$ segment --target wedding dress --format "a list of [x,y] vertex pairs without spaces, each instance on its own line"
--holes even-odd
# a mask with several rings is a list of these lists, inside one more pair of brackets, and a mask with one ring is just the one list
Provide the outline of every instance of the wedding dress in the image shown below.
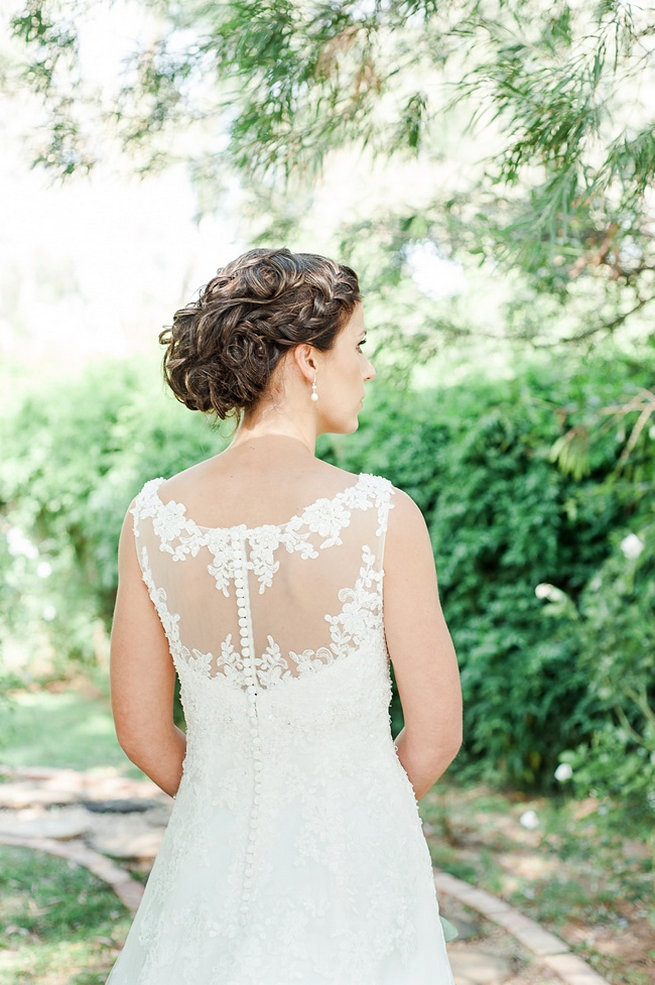
[[166,633],[179,678],[188,731],[183,775],[166,833],[127,941],[108,981],[116,985],[453,985],[440,922],[429,857],[411,784],[396,755],[389,724],[390,678],[382,615],[383,548],[393,488],[386,479],[363,474],[335,496],[317,500],[283,524],[213,528],[197,525],[181,503],[165,502],[158,491],[163,479],[148,481],[132,507],[137,550],[143,576]]

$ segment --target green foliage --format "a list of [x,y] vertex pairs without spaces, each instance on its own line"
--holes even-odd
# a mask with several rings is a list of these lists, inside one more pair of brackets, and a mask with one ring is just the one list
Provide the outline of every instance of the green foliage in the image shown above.
[[461,659],[466,713],[466,746],[458,768],[515,785],[549,783],[560,752],[576,740],[590,741],[602,714],[588,690],[587,668],[579,662],[580,640],[567,617],[546,617],[534,590],[539,585],[552,582],[576,599],[608,554],[611,529],[634,510],[634,500],[610,481],[625,437],[606,431],[594,438],[590,477],[565,476],[551,465],[552,449],[565,427],[583,425],[591,411],[610,398],[617,384],[630,388],[630,368],[617,364],[608,375],[609,362],[599,359],[589,372],[563,371],[539,362],[515,379],[492,384],[473,380],[449,389],[412,395],[382,390],[356,441],[332,441],[332,459],[346,468],[380,470],[416,499],[428,521],[436,553],[444,606]]
[[630,531],[616,544],[612,553],[586,587],[580,599],[580,643],[579,665],[587,680],[589,700],[594,703],[598,727],[586,742],[562,754],[561,761],[572,766],[572,783],[580,793],[612,798],[621,797],[628,809],[632,808],[633,821],[645,820],[644,807],[655,810],[655,678],[653,673],[655,649],[655,524],[647,509],[652,509],[652,499],[644,511],[633,518]]
[[[93,662],[113,610],[117,571],[116,551],[122,520],[130,501],[145,479],[161,472],[168,475],[220,450],[225,440],[202,419],[187,414],[171,399],[164,399],[157,377],[117,363],[95,368],[76,383],[54,385],[30,396],[0,423],[3,457],[0,467],[0,503],[5,504],[5,531],[13,530],[15,553],[10,553],[10,541],[3,537],[0,547],[0,565],[8,588],[0,602],[0,624],[31,646],[48,644],[56,665],[72,656]],[[46,575],[42,564],[52,569]]]
[[[609,791],[606,757],[624,755],[624,766],[612,789],[624,783],[634,801],[644,805],[645,785],[638,782],[652,747],[652,719],[647,709],[653,594],[652,547],[648,546],[628,570],[618,544],[631,529],[651,545],[643,504],[653,490],[653,440],[643,427],[626,463],[622,457],[642,407],[638,400],[618,428],[613,398],[617,389],[625,394],[624,408],[638,397],[641,368],[614,350],[577,366],[534,360],[508,379],[492,380],[471,376],[453,385],[413,392],[378,379],[356,436],[321,438],[319,454],[343,468],[384,474],[416,500],[425,515],[435,549],[444,606],[461,661],[466,713],[466,743],[456,768],[469,775],[511,785],[548,787],[560,759],[587,754],[588,786]],[[126,506],[147,477],[170,474],[219,450],[227,439],[144,383],[142,377],[117,365],[75,385],[29,400],[4,423],[6,458],[0,470],[0,493],[7,506],[7,523],[21,528],[39,550],[39,557],[6,555],[15,591],[3,619],[26,633],[18,598],[30,594],[39,560],[49,557],[54,575],[45,580],[56,618],[45,625],[37,605],[27,626],[53,639],[64,655],[93,660],[94,626],[108,627],[115,589],[117,537]],[[583,468],[563,472],[554,462],[553,449],[564,433],[588,429],[604,407],[613,426],[589,432]],[[400,710],[396,702],[393,721],[400,726]]]

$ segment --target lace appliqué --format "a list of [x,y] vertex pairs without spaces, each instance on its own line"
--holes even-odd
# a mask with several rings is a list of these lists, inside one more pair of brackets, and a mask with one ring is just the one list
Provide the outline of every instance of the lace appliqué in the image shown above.
[[364,547],[362,553],[362,569],[354,587],[340,590],[338,598],[344,604],[338,615],[325,615],[325,621],[329,624],[331,644],[314,649],[307,648],[300,652],[290,651],[286,657],[282,653],[278,643],[269,634],[267,645],[260,658],[255,659],[257,677],[261,687],[266,688],[293,677],[303,677],[348,656],[364,645],[380,639],[382,632],[382,570],[376,570],[376,556],[368,547]]
[[362,645],[369,639],[382,629],[382,589],[383,573],[381,569],[376,569],[376,557],[368,547],[363,547],[363,563],[359,578],[354,589],[342,589],[339,594],[339,599],[344,603],[342,611],[338,617],[327,617],[331,625],[331,632],[334,643],[340,650],[345,646],[349,648]]
[[[272,636],[268,635],[267,644],[261,655],[254,659],[255,671],[260,688],[266,689],[294,677],[302,677],[347,656],[369,642],[378,640],[382,633],[382,572],[375,569],[376,557],[368,547],[364,547],[362,553],[362,569],[354,587],[341,589],[337,598],[344,604],[338,615],[325,615],[325,620],[330,626],[331,645],[297,652],[291,650],[286,657]],[[179,626],[181,616],[168,610],[166,591],[155,586],[150,567],[146,548],[142,548],[140,555],[143,577],[162,624],[178,669],[182,663],[207,677],[214,676],[215,670],[219,671],[231,685],[242,688],[245,682],[244,674],[245,664],[242,655],[235,647],[230,633],[220,644],[220,654],[215,661],[213,654],[186,647],[181,640]]]
[[225,597],[229,597],[229,587],[235,576],[234,562],[231,550],[230,530],[216,529],[207,531],[203,534],[198,529],[198,546],[206,546],[213,558],[207,569],[214,578],[217,589],[222,592]]
[[345,588],[340,590],[338,598],[344,604],[338,615],[325,615],[330,628],[331,643],[329,648],[323,647],[316,650],[305,649],[301,655],[290,651],[289,659],[295,663],[298,675],[315,671],[318,667],[346,657],[368,643],[379,640],[383,628],[382,613],[382,588],[383,574],[381,570],[376,570],[376,555],[366,545],[362,551],[362,567],[354,588]]
[[[157,490],[165,480],[159,477],[146,483],[134,504],[135,530],[138,517],[151,519],[162,550],[170,554],[175,561],[197,556],[201,548],[206,548],[213,557],[206,570],[214,577],[217,589],[227,597],[235,573],[231,545],[234,532],[242,532],[249,546],[249,567],[257,577],[260,595],[270,587],[281,563],[274,556],[282,547],[289,553],[298,553],[302,559],[316,558],[320,550],[341,544],[341,530],[349,525],[352,510],[376,507],[378,517],[377,537],[383,532],[389,507],[390,483],[386,479],[362,473],[356,482],[330,499],[324,498],[317,500],[283,525],[268,524],[250,528],[244,525],[222,528],[203,527],[187,516],[185,505],[172,501],[164,503]],[[316,538],[323,538],[318,544]]]
[[[157,492],[161,480],[153,480],[145,485],[134,506],[134,525],[137,538],[139,519],[151,519],[160,548],[178,562],[206,548],[213,558],[206,568],[219,591],[227,598],[238,574],[234,559],[234,536],[250,546],[248,566],[258,581],[260,595],[270,586],[281,564],[275,555],[282,548],[306,560],[317,557],[320,551],[341,544],[341,531],[349,524],[352,510],[376,507],[378,511],[377,538],[386,523],[391,486],[387,481],[363,474],[355,484],[330,500],[320,498],[283,526],[263,525],[259,527],[203,528],[186,518],[184,507],[176,503],[163,504]],[[360,572],[354,586],[342,588],[337,597],[342,606],[338,612],[323,616],[329,627],[330,645],[283,653],[278,642],[269,634],[262,654],[251,656],[258,687],[267,689],[289,679],[306,676],[349,655],[369,642],[383,640],[381,561],[367,544],[362,549]],[[246,686],[246,662],[231,632],[221,642],[217,655],[186,647],[180,635],[180,615],[169,610],[166,592],[155,584],[146,547],[141,547],[139,555],[144,581],[161,620],[178,671],[189,668],[206,677],[220,676],[237,689]],[[317,546],[311,538],[317,536],[323,539]]]

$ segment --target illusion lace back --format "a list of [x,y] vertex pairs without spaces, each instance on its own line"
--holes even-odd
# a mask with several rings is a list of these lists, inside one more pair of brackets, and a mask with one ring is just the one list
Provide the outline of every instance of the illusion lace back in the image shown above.
[[362,474],[355,483],[328,499],[319,499],[284,524],[211,528],[195,524],[182,504],[162,501],[159,478],[147,483],[132,507],[137,549],[143,577],[166,633],[179,678],[187,725],[187,751],[183,776],[167,830],[129,937],[108,982],[118,985],[453,985],[438,914],[429,858],[411,785],[396,756],[389,725],[390,678],[383,623],[382,594],[384,541],[393,490],[387,480]]

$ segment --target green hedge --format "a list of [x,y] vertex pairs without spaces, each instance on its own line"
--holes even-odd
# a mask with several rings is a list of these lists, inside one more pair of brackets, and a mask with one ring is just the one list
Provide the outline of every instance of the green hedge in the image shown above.
[[[380,470],[417,500],[427,518],[435,549],[444,607],[460,657],[465,703],[466,742],[457,768],[492,781],[523,786],[549,786],[562,753],[595,743],[600,730],[616,727],[616,718],[600,698],[589,667],[589,628],[576,611],[578,603],[594,594],[589,587],[622,536],[647,524],[648,502],[643,487],[653,488],[653,442],[645,436],[635,450],[630,468],[642,478],[616,477],[617,462],[626,438],[614,428],[598,428],[589,450],[589,474],[578,479],[563,474],[551,460],[553,447],[565,429],[598,420],[599,409],[616,401],[618,393],[633,393],[630,362],[597,358],[588,366],[529,365],[514,379],[498,382],[475,379],[433,392],[409,395],[381,389],[356,441],[331,442],[332,459],[347,468]],[[645,663],[655,653],[652,600],[624,615],[641,639]],[[570,600],[572,608],[560,614],[535,594],[537,585],[552,584]],[[620,680],[625,653],[614,631],[614,677]],[[625,694],[618,700],[629,716],[641,718],[633,698]],[[648,688],[645,664],[640,681]]]
[[[602,748],[606,763],[631,762],[624,779],[636,798],[646,799],[646,789],[634,776],[653,778],[653,742],[647,653],[653,654],[653,547],[645,532],[652,521],[653,443],[645,428],[626,468],[616,471],[626,435],[613,426],[597,427],[602,408],[636,391],[639,368],[616,352],[576,366],[534,361],[506,380],[471,379],[415,393],[377,381],[356,436],[321,438],[319,454],[346,469],[384,474],[415,498],[427,519],[435,550],[444,606],[461,661],[466,713],[466,742],[456,767],[467,774],[508,785],[548,787],[558,762],[569,761],[584,788],[615,793],[617,785],[582,771],[585,750]],[[29,398],[3,421],[0,497],[6,505],[6,525],[21,528],[39,546],[40,559],[4,552],[0,558],[8,586],[1,615],[7,635],[24,626],[37,637],[45,635],[66,658],[93,661],[92,626],[108,625],[115,591],[117,538],[124,511],[145,478],[172,473],[223,448],[228,438],[163,395],[155,374],[118,364],[90,372],[84,379]],[[589,423],[595,427],[582,467],[566,475],[553,460],[553,447],[573,425],[584,438]],[[644,537],[641,559],[630,561],[619,546],[628,533]],[[36,565],[47,556],[54,571],[36,594]],[[51,599],[47,626],[43,619],[43,592]],[[594,664],[594,646],[602,638],[602,664]]]

